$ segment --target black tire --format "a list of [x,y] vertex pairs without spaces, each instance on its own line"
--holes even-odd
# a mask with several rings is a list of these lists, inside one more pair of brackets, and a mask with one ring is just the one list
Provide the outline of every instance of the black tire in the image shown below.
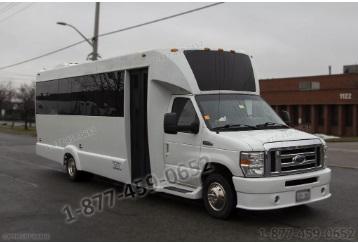
[[66,160],[66,172],[71,181],[81,181],[88,180],[92,178],[92,174],[91,174],[87,172],[77,170],[77,168],[75,160],[72,156],[69,156]]
[[[223,175],[218,173],[214,173],[209,175],[204,179],[203,196],[204,204],[206,209],[211,216],[221,219],[225,219],[229,218],[233,210],[235,209],[237,200],[236,197],[236,193],[232,184],[231,178],[227,178]],[[211,200],[209,198],[211,194]],[[215,195],[215,197],[212,196]]]

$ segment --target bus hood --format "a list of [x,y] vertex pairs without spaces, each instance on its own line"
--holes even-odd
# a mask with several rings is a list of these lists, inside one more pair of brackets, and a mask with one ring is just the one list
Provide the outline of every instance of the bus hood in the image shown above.
[[225,137],[230,140],[245,141],[246,144],[250,146],[252,150],[262,150],[265,144],[269,143],[282,142],[286,142],[302,140],[310,140],[319,139],[319,138],[311,134],[301,131],[294,129],[269,129],[265,130],[257,130],[243,131],[221,132],[220,134],[223,138]]

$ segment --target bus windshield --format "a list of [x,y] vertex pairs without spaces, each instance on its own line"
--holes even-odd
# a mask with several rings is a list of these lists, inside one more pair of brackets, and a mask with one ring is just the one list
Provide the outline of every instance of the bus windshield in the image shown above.
[[208,94],[206,95],[197,95],[196,100],[207,126],[211,130],[245,130],[268,129],[286,128],[288,127],[266,102],[259,96],[255,95],[233,94]]

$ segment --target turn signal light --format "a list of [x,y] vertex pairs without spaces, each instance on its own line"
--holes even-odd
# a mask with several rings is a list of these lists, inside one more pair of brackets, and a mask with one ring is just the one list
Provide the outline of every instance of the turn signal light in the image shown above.
[[251,164],[251,161],[247,159],[241,159],[240,161],[240,165],[241,165],[244,166],[242,165],[247,166]]

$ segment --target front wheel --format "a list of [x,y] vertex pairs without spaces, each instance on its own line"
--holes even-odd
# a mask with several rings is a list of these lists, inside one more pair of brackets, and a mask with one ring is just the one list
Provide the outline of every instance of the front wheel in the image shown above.
[[231,182],[226,178],[223,175],[215,173],[207,176],[204,181],[203,195],[204,203],[206,209],[210,215],[216,218],[222,219],[226,219],[230,216],[236,205],[236,194]]

